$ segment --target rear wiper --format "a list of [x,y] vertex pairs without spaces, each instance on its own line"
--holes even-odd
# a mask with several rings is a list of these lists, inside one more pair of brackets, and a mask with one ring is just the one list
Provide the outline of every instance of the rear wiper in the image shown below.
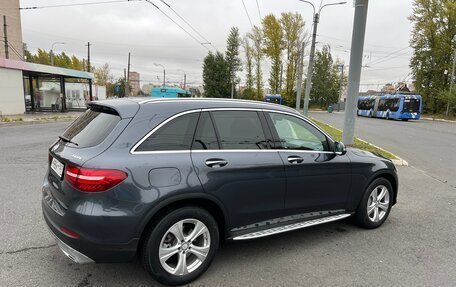
[[79,145],[75,142],[74,142],[67,138],[63,136],[59,136],[60,139],[65,142],[73,144],[77,146]]

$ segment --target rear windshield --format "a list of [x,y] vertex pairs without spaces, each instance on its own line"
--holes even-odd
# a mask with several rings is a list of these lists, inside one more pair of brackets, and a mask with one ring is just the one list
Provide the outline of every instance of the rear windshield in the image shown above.
[[79,147],[88,147],[97,145],[103,141],[114,128],[120,120],[120,116],[113,114],[90,109],[75,120],[62,136],[68,139]]

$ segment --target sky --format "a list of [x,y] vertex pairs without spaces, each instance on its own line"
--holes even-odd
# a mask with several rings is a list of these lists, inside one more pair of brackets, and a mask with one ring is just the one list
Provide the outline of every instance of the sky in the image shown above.
[[[137,1],[55,8],[47,8],[21,11],[23,40],[32,52],[40,48],[49,50],[54,42],[65,42],[54,46],[54,51],[58,53],[62,51],[83,58],[87,58],[87,42],[91,42],[91,61],[93,65],[99,66],[107,62],[116,78],[122,76],[127,64],[128,52],[131,52],[131,70],[141,73],[141,84],[162,82],[163,69],[153,63],[164,65],[169,82],[182,82],[184,72],[187,76],[187,84],[202,85],[202,63],[209,50],[224,51],[230,27],[237,26],[242,36],[251,30],[251,24],[260,25],[260,18],[270,13],[278,16],[283,12],[296,12],[301,14],[306,23],[306,28],[310,33],[313,11],[311,5],[295,0],[244,0],[246,10],[242,0],[219,1],[199,0],[163,0],[189,23],[200,35],[198,34],[159,0],[150,0],[158,6],[160,10],[145,1]],[[407,18],[412,12],[412,0],[371,0],[369,4],[364,51],[363,65],[360,90],[379,89],[386,83],[411,80],[409,62],[412,52],[409,43],[412,26]],[[344,5],[324,7],[321,12],[317,35],[317,50],[324,45],[330,45],[333,56],[338,58],[348,66],[349,60],[354,11],[353,0]],[[42,6],[108,1],[109,0],[20,0],[21,7]],[[162,12],[169,16],[197,39],[192,38],[166,16]],[[265,61],[264,81],[267,86],[269,61]],[[318,7],[322,0],[308,0]],[[205,40],[209,41],[212,45],[201,45]],[[323,0],[323,5],[335,1]]]

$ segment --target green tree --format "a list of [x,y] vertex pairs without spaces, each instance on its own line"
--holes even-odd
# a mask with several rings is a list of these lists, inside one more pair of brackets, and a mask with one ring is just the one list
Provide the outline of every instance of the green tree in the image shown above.
[[82,61],[74,55],[71,58],[71,63],[72,61],[71,68],[73,69],[82,71],[84,69],[83,62],[84,61]]
[[63,52],[60,54],[55,54],[54,57],[54,65],[58,67],[67,68],[72,68],[72,62],[71,58],[65,53]]
[[283,48],[283,30],[281,29],[281,25],[278,19],[272,14],[269,14],[264,17],[262,21],[263,29],[263,50],[266,56],[270,58],[272,63],[270,75],[269,82],[270,87],[273,93],[279,93],[280,81],[280,72],[282,63],[281,56]]
[[411,60],[410,65],[415,81],[415,89],[423,96],[424,110],[428,112],[437,113],[445,112],[449,98],[451,102],[451,98],[441,96],[449,90],[450,79],[449,74],[444,71],[451,71],[452,57],[452,52],[455,47],[452,47],[452,39],[456,33],[456,2],[451,0],[415,0],[413,4],[413,12],[409,19],[413,24],[410,44],[414,51]]
[[24,58],[26,62],[33,62],[33,54],[29,51],[26,43],[23,43],[24,54]]
[[252,100],[257,98],[256,97],[254,88],[253,61],[253,48],[248,37],[244,37],[243,41],[243,45],[245,56],[246,79],[246,86],[242,96],[243,98]]
[[287,104],[294,107],[296,99],[295,94],[298,63],[301,44],[304,38],[304,31],[305,23],[300,14],[288,12],[289,13],[282,13],[281,16],[280,22],[283,32],[283,41],[285,49],[286,57],[285,87],[283,93],[282,92],[284,99]]
[[255,72],[254,79],[255,91],[255,95],[257,100],[263,100],[263,89],[262,68],[261,68],[263,57],[263,52],[262,45],[263,37],[262,30],[259,26],[254,26],[251,32],[246,35],[252,42],[252,54],[254,61],[254,66]]
[[95,80],[95,84],[98,85],[102,86],[106,86],[113,81],[113,77],[110,71],[110,68],[108,63],[105,63],[105,64],[99,67],[94,70]]
[[315,54],[315,58],[313,75],[312,80],[312,88],[310,97],[312,101],[311,103],[312,105],[324,108],[333,103],[337,103],[339,92],[339,78],[338,63],[334,62],[330,53],[328,46],[324,46],[321,51],[317,51]]
[[240,49],[241,41],[238,27],[231,27],[227,40],[226,57],[225,55],[226,62],[228,66],[228,72],[229,78],[231,82],[232,88],[232,92],[235,93],[234,84],[235,86],[235,80],[237,76],[237,72],[242,71],[242,62],[240,56]]
[[33,59],[32,62],[35,63],[41,64],[50,65],[50,57],[49,53],[44,50],[39,48],[36,54],[33,55]]
[[230,97],[230,86],[231,80],[229,76],[229,67],[227,62],[223,54],[219,52],[214,53],[210,52],[204,59],[203,68],[203,79],[204,95],[205,97],[228,98]]

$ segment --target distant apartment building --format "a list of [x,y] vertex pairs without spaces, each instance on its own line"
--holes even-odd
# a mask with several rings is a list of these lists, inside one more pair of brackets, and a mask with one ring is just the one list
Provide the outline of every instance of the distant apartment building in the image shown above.
[[[1,38],[0,53],[0,58],[9,58],[7,59],[22,61],[24,57],[23,54],[23,48],[21,24],[21,20],[19,7],[20,1],[18,0],[1,0],[0,19],[1,26],[0,33]],[[5,36],[4,31],[4,20],[6,20],[6,25],[8,45],[7,51],[6,51],[4,43]]]
[[129,81],[131,88],[131,95],[136,96],[141,91],[140,82],[140,74],[137,72],[132,71],[130,72],[129,73]]

